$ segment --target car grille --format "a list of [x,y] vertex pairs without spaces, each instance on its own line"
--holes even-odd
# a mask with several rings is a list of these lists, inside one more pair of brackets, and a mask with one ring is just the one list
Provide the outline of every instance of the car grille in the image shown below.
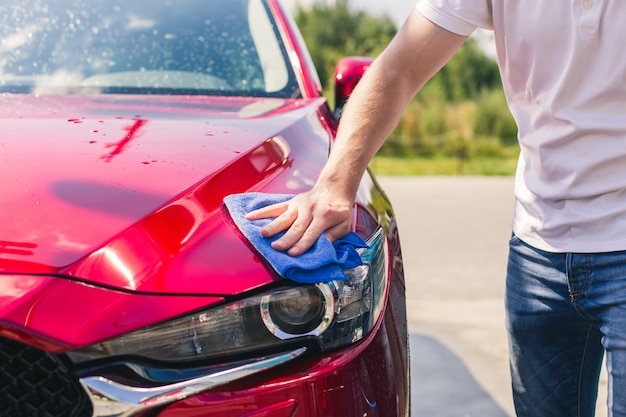
[[0,417],[88,417],[92,415],[92,410],[90,402],[85,392],[64,365],[53,355],[35,348],[8,339],[0,338]]

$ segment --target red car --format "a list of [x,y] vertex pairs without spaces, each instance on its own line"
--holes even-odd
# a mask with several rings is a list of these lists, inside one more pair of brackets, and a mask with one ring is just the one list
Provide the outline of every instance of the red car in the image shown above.
[[[389,201],[369,172],[362,179],[353,217],[353,230],[370,245],[359,253],[365,264],[345,272],[349,280],[301,284],[279,277],[224,219],[223,198],[231,194],[251,192],[293,194],[309,189],[327,158],[338,122],[321,91],[314,67],[291,17],[276,0],[46,0],[0,2],[0,415],[12,417],[195,416],[296,417],[408,416],[409,412],[408,344],[402,259],[396,222]],[[368,60],[346,59],[337,67],[337,101],[342,103],[366,67]]]

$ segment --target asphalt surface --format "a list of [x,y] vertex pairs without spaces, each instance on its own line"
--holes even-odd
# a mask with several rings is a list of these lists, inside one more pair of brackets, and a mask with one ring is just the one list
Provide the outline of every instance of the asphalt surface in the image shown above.
[[[411,335],[412,417],[511,417],[515,416],[510,390],[507,341],[504,326],[503,297],[513,201],[513,177],[377,177],[393,204],[398,221],[407,281],[407,310]],[[606,376],[603,372],[596,416],[606,416]]]

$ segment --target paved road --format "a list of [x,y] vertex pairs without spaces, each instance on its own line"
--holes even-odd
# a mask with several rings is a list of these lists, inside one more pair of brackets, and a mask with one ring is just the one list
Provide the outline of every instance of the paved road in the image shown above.
[[[513,200],[513,177],[378,177],[379,181],[392,201],[398,220],[405,264],[407,284],[407,306],[411,336],[412,390],[412,417],[513,417],[514,413],[510,391],[506,337],[504,330],[503,294]],[[597,416],[605,416],[606,379],[603,375]]]

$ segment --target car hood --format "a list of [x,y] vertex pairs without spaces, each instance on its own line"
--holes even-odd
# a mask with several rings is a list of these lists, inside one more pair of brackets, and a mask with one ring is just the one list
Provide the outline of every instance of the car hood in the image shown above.
[[229,194],[251,191],[296,193],[310,187],[327,157],[331,130],[321,115],[322,100],[290,100],[239,98],[104,96],[82,97],[4,95],[0,100],[0,273],[56,276],[123,291],[165,294],[234,294],[261,286],[278,279],[249,248],[227,223],[220,209],[223,197]]

